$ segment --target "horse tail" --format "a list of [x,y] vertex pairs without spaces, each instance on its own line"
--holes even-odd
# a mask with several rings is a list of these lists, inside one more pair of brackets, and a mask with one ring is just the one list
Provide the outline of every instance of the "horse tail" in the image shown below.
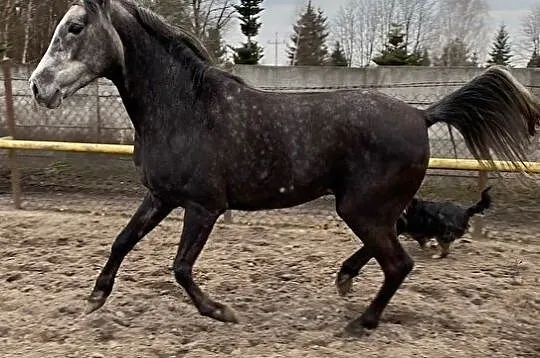
[[478,202],[467,209],[467,214],[470,218],[471,217],[476,214],[485,212],[483,211],[491,207],[491,202],[492,202],[490,194],[489,196],[489,191],[492,187],[490,186],[486,188],[481,192],[481,198]]
[[540,101],[512,76],[503,66],[492,66],[459,89],[443,98],[426,109],[426,122],[428,127],[438,122],[443,122],[456,128],[462,135],[466,144],[474,157],[479,160],[488,160],[491,164],[493,160],[490,150],[494,152],[498,158],[509,160],[515,167],[526,161],[526,154],[530,139],[536,132],[535,126],[540,124]]

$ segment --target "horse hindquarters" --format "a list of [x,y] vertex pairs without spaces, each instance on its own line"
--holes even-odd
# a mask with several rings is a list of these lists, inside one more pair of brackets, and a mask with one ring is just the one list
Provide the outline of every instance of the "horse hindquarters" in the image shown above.
[[[406,165],[407,159],[397,162],[395,167],[388,164],[370,172],[369,179],[363,170],[359,170],[348,176],[343,186],[336,194],[336,211],[354,233],[360,238],[364,245],[360,250],[361,254],[356,253],[345,261],[347,268],[354,275],[341,276],[342,280],[337,282],[340,293],[345,293],[350,287],[352,279],[361,267],[372,257],[376,259],[384,273],[384,282],[378,293],[369,306],[360,317],[350,322],[346,329],[351,333],[359,334],[363,328],[373,329],[377,327],[381,316],[385,308],[405,278],[413,268],[414,262],[401,245],[397,238],[396,223],[407,204],[419,188],[425,174],[428,155],[427,151],[417,159],[417,164]],[[370,164],[373,168],[384,161]]]

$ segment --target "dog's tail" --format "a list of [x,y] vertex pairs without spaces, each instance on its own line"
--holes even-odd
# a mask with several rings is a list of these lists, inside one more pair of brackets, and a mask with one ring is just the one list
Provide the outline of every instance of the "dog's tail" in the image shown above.
[[468,216],[471,217],[476,214],[481,213],[485,210],[491,207],[491,196],[489,195],[489,191],[492,187],[490,186],[486,188],[481,192],[481,200],[474,205],[468,208],[467,211]]

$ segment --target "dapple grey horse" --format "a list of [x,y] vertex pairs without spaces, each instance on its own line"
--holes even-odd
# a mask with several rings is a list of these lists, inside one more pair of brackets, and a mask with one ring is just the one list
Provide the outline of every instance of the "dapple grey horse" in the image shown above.
[[89,299],[89,312],[101,308],[112,291],[116,274],[124,258],[136,244],[175,208],[184,207],[183,229],[173,267],[176,280],[185,290],[201,314],[226,322],[238,322],[233,309],[211,299],[193,280],[193,267],[219,216],[227,210],[259,210],[291,207],[331,193],[336,197],[336,211],[364,245],[341,266],[336,283],[341,294],[348,293],[355,273],[371,258],[376,258],[384,273],[382,287],[364,313],[349,323],[347,330],[355,335],[377,327],[384,309],[413,267],[413,261],[399,243],[396,233],[396,221],[421,184],[427,169],[429,157],[428,127],[440,121],[457,127],[476,158],[491,158],[491,151],[516,163],[525,160],[526,147],[540,118],[538,101],[505,69],[494,66],[424,111],[380,93],[360,90],[345,90],[326,93],[285,93],[261,91],[246,84],[239,78],[212,66],[210,56],[198,39],[181,28],[171,26],[160,17],[130,0],[87,0],[74,3],[57,26],[48,49],[29,80],[36,102],[49,108],[59,107],[64,100],[96,78],[105,77],[115,82],[135,130],[134,163],[147,190],[146,196],[129,222],[114,240],[108,260],[99,275]]

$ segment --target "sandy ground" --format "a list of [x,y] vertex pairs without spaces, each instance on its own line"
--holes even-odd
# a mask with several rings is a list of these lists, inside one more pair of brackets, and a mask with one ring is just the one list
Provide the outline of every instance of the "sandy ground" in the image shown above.
[[[83,315],[85,299],[92,289],[95,278],[108,255],[110,244],[135,208],[138,198],[52,193],[32,195],[21,212],[12,210],[7,195],[0,196],[0,357],[344,357],[538,357],[540,353],[540,240],[537,222],[529,218],[520,224],[494,220],[490,238],[472,241],[469,236],[453,245],[451,256],[444,260],[431,259],[432,252],[422,252],[414,241],[403,239],[403,244],[416,262],[415,268],[386,310],[379,328],[361,339],[342,336],[344,325],[363,311],[381,285],[383,275],[375,261],[371,261],[356,280],[353,293],[347,298],[338,297],[333,282],[341,262],[357,248],[358,243],[349,230],[328,213],[304,215],[300,210],[277,211],[267,225],[239,217],[236,224],[218,224],[195,267],[195,279],[210,296],[233,307],[241,319],[240,325],[225,324],[200,316],[183,291],[174,281],[171,269],[182,223],[180,213],[174,213],[144,240],[125,260],[110,299],[102,309],[90,315]],[[527,213],[538,218],[533,208]]]

